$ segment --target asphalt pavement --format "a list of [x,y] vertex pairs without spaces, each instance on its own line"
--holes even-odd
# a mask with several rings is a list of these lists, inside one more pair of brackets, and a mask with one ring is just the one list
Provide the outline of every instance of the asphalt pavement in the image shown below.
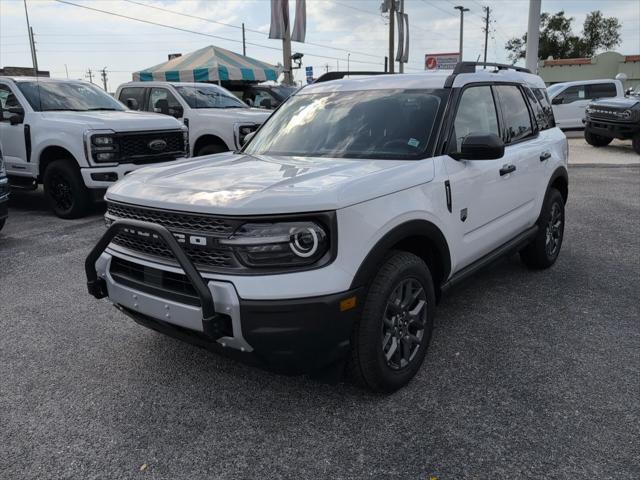
[[332,385],[304,377],[286,377],[259,370],[144,329],[86,293],[82,261],[104,228],[99,207],[92,217],[75,221],[59,220],[47,211],[40,192],[18,192],[12,195],[9,221],[0,235],[0,479],[410,479],[525,478],[566,479],[640,479],[640,167],[571,167],[566,235],[559,260],[551,270],[530,273],[514,256],[485,271],[444,297],[439,307],[433,339],[423,367],[411,385],[390,396],[371,395],[347,383]]

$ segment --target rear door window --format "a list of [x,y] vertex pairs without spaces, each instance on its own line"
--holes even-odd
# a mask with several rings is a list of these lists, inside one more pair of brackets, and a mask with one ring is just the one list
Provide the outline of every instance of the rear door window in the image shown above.
[[590,84],[585,86],[586,93],[587,99],[593,99],[613,97],[617,96],[616,86],[612,83],[608,82],[609,83]]
[[533,135],[533,128],[531,120],[531,116],[524,97],[520,88],[514,85],[498,85],[495,88],[498,93],[500,101],[504,125],[503,126],[503,140],[507,143],[513,143],[524,139]]

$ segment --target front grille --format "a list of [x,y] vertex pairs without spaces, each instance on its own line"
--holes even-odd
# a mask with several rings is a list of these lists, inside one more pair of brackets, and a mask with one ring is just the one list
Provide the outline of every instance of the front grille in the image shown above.
[[[133,219],[158,224],[166,228],[173,233],[193,233],[207,235],[219,238],[228,238],[242,222],[238,220],[199,214],[194,214],[130,206],[118,203],[108,202],[107,216],[112,219]],[[234,254],[226,247],[216,245],[207,249],[183,243],[182,248],[194,264],[203,267],[218,270],[233,270],[242,268]],[[120,233],[114,237],[112,243],[121,247],[148,255],[175,261],[173,254],[162,240],[154,241],[125,233]]]
[[634,118],[630,117],[623,117],[622,114],[625,111],[608,107],[599,107],[597,108],[591,108],[588,113],[588,117],[596,119],[610,120],[620,122],[632,122]]
[[[176,158],[185,154],[184,135],[182,131],[158,131],[156,132],[132,133],[123,133],[118,135],[119,148],[121,161],[131,159],[135,163],[142,163],[157,162],[159,158]],[[154,150],[148,145],[155,140],[161,140],[166,142],[166,146],[160,150]]]

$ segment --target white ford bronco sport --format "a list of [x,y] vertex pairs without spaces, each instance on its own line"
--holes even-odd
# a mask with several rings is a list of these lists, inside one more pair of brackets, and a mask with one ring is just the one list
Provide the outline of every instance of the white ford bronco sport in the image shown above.
[[476,70],[476,63],[462,62],[449,74],[381,75],[331,81],[340,75],[330,73],[291,96],[240,150],[165,167],[150,167],[133,173],[108,189],[107,231],[85,260],[89,292],[98,298],[109,297],[116,307],[142,325],[200,345],[255,360],[281,371],[311,371],[346,362],[353,377],[370,389],[390,392],[408,383],[423,362],[432,332],[436,303],[442,292],[502,255],[518,252],[528,268],[548,268],[556,261],[562,244],[568,186],[566,137],[555,125],[542,80],[526,70],[492,64],[495,70]]
[[187,156],[188,130],[175,119],[154,114],[130,111],[104,91],[88,82],[45,78],[13,77],[0,77],[0,141],[3,145],[6,168],[12,187],[34,189],[42,183],[46,197],[54,212],[62,218],[75,218],[85,215],[93,199],[100,199],[108,187],[127,173],[145,165],[170,161]]
[[116,97],[133,110],[143,110],[170,115],[182,120],[189,129],[191,154],[195,157],[239,149],[243,144],[244,137],[258,129],[271,113],[263,109],[251,108],[227,90],[219,86],[207,83],[184,82],[142,81],[123,84],[117,90]]

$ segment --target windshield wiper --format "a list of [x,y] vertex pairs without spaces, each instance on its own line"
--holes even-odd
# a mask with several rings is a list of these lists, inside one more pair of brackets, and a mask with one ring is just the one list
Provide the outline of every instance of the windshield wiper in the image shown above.
[[87,111],[82,109],[63,108],[51,108],[49,109],[42,109],[41,111],[45,112],[52,111]]
[[108,107],[94,107],[96,108],[90,108],[86,110],[88,111],[115,111],[119,109]]

